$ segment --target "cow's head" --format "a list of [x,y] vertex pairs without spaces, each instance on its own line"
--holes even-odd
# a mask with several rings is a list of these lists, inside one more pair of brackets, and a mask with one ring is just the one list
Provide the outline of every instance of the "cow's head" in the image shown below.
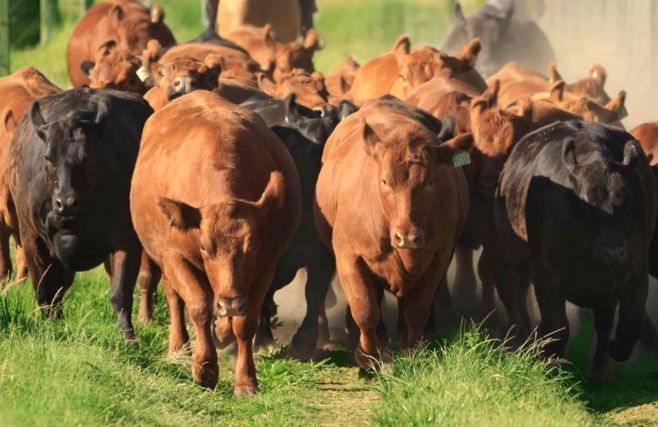
[[163,65],[159,64],[154,65],[155,75],[155,84],[166,93],[167,99],[170,101],[189,92],[202,89],[209,90],[215,89],[219,83],[219,77],[221,70],[221,58],[216,55],[212,54],[206,57],[204,64],[190,57],[180,57],[169,63]]
[[563,109],[581,117],[587,121],[613,125],[619,127],[623,127],[620,120],[625,117],[625,101],[626,95],[625,91],[620,91],[618,95],[603,106],[592,100],[589,97],[565,93],[565,84],[561,79],[552,84],[550,95],[550,100]]
[[453,156],[460,151],[470,151],[473,141],[469,134],[460,136],[444,143],[428,129],[421,125],[411,123],[407,120],[392,120],[387,123],[375,122],[367,122],[364,118],[362,139],[365,151],[377,165],[377,186],[382,209],[389,225],[390,246],[397,249],[422,249],[426,244],[425,224],[435,205],[437,197],[436,189],[438,174],[438,168],[444,166],[453,167]]
[[268,183],[259,200],[254,202],[236,199],[229,199],[202,207],[193,207],[182,202],[160,197],[159,206],[171,227],[185,232],[196,231],[199,237],[199,249],[204,269],[213,290],[214,296],[213,307],[216,316],[243,316],[256,305],[249,302],[250,287],[257,278],[253,276],[257,269],[256,261],[260,256],[268,256],[272,254],[261,254],[262,230],[274,212],[280,209],[285,201],[285,182],[282,174],[277,171],[271,173]]
[[148,85],[138,76],[138,71],[141,66],[141,59],[137,56],[127,51],[123,51],[119,49],[115,40],[109,40],[100,46],[96,53],[94,66],[89,75],[90,83],[90,87],[95,88],[103,88],[114,89],[143,95],[148,89]]
[[314,67],[312,58],[320,43],[319,35],[315,29],[312,28],[307,31],[303,42],[275,43],[275,67],[273,71],[273,78],[278,81],[280,77],[283,73],[289,72],[296,68],[302,69],[308,72],[314,72]]
[[281,73],[277,82],[275,83],[264,74],[259,75],[258,82],[260,89],[271,96],[278,98],[284,98],[291,94],[295,94],[297,102],[309,108],[315,109],[320,108],[327,103],[328,95],[323,76],[317,72],[310,73],[304,70],[296,68],[289,72]]
[[597,146],[589,141],[585,134],[580,133],[573,137],[566,138],[562,145],[562,162],[569,176],[569,180],[575,194],[587,207],[582,218],[587,218],[584,232],[593,239],[593,258],[596,262],[608,265],[618,265],[623,263],[629,254],[624,230],[620,226],[625,222],[620,220],[620,216],[624,217],[629,210],[629,206],[634,203],[633,196],[638,186],[634,177],[637,173],[636,166],[642,154],[639,144],[633,140],[626,142],[623,149],[623,158],[621,162],[612,160],[601,153],[600,149],[593,149]]
[[151,5],[149,9],[139,4],[123,3],[115,3],[108,12],[110,21],[114,28],[117,43],[121,50],[129,52],[136,55],[140,54],[147,44],[149,40],[154,39],[162,40],[167,47],[175,42],[171,33],[164,23],[164,11],[162,7],[158,5]]
[[401,96],[405,96],[414,88],[430,80],[440,74],[445,75],[446,78],[460,80],[473,86],[483,92],[486,88],[486,83],[477,71],[473,68],[480,50],[480,41],[476,39],[471,40],[463,49],[453,56],[447,54],[431,47],[426,47],[410,50],[408,37],[400,36],[396,42],[394,49],[397,62],[399,68],[402,91]]
[[[493,198],[504,163],[515,142],[527,133],[527,117],[525,113],[517,114],[511,111],[497,106],[497,97],[500,85],[499,81],[495,81],[494,85],[481,96],[471,100],[470,119],[476,149],[479,153],[478,171],[475,184],[475,191],[486,197]],[[526,106],[521,109],[527,110]]]
[[[604,88],[607,78],[607,73],[604,67],[597,64],[592,67],[588,76],[574,83],[565,85],[564,91],[571,94],[586,97],[602,105],[606,104],[611,100]],[[554,84],[564,80],[557,69],[555,63],[550,63],[548,71],[548,78],[550,83]]]
[[108,106],[101,100],[84,111],[77,111],[55,121],[47,122],[42,115],[39,101],[33,102],[29,114],[32,126],[44,144],[44,155],[43,160],[51,201],[51,211],[57,222],[61,223],[77,217],[83,212],[87,201],[94,196],[101,170],[101,151],[98,147],[103,136],[104,126],[108,112]]

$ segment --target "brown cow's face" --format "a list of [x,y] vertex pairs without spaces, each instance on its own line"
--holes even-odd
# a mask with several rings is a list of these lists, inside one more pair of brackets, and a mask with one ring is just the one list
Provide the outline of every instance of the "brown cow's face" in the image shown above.
[[90,87],[95,88],[102,88],[113,89],[143,95],[148,89],[145,83],[138,78],[137,71],[141,65],[141,60],[137,57],[127,52],[119,50],[114,41],[108,41],[99,48],[96,54],[95,64],[89,75],[90,83]]
[[203,269],[214,292],[213,309],[216,316],[244,316],[253,305],[250,301],[251,289],[258,277],[254,277],[259,256],[272,256],[261,252],[268,247],[263,244],[265,240],[262,234],[263,225],[271,219],[272,211],[281,207],[285,199],[283,178],[280,172],[272,172],[267,186],[258,202],[230,199],[201,208],[195,208],[184,203],[161,197],[158,205],[172,227],[186,232],[192,230],[198,235],[198,255],[202,260]]
[[318,109],[327,104],[328,95],[323,76],[319,73],[309,73],[304,70],[299,69],[295,69],[291,72],[283,73],[276,84],[262,74],[258,81],[261,90],[274,97],[281,98],[285,98],[291,94],[295,94],[296,102],[312,109]]
[[436,205],[437,195],[435,184],[439,167],[452,164],[452,155],[457,151],[465,149],[470,151],[472,140],[469,135],[465,138],[456,139],[452,142],[439,145],[439,140],[425,129],[402,124],[398,129],[384,133],[382,128],[379,132],[383,139],[368,124],[364,122],[364,148],[377,164],[378,191],[384,215],[388,222],[391,247],[398,249],[422,249],[426,242],[426,232],[425,225],[432,210]]
[[319,35],[314,29],[310,29],[307,34],[303,43],[294,42],[290,43],[278,43],[275,50],[275,66],[273,76],[277,82],[280,78],[281,74],[292,71],[293,69],[298,68],[309,72],[313,72],[314,68],[312,60],[314,53],[319,45]]
[[436,75],[443,74],[448,78],[460,80],[472,85],[477,88],[482,90],[486,89],[486,84],[478,72],[473,68],[480,48],[479,40],[474,40],[465,47],[463,51],[454,56],[450,56],[431,47],[425,47],[406,53],[404,49],[397,49],[396,54],[404,95],[406,95],[414,88],[430,80]]
[[221,68],[218,63],[208,64],[204,64],[189,57],[183,57],[165,65],[157,66],[157,70],[155,76],[156,85],[164,91],[169,101],[192,91],[201,89],[212,90],[218,86],[218,81]]

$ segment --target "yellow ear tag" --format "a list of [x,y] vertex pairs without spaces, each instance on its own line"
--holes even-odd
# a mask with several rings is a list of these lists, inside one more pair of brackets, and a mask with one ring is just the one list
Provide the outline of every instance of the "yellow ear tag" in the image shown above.
[[150,72],[143,66],[141,66],[136,72],[137,75],[139,79],[143,82],[147,80],[151,77]]
[[453,156],[453,166],[457,168],[465,166],[470,164],[471,162],[469,153],[466,151],[458,151],[460,152],[456,152]]

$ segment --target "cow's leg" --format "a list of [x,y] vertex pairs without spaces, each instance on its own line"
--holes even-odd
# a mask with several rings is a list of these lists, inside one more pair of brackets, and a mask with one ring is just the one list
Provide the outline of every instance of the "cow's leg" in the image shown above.
[[[440,300],[436,301],[436,297],[441,298],[440,288],[443,287],[447,289],[447,282],[445,275],[448,265],[441,265],[440,260],[436,259],[432,262],[433,268],[428,271],[421,277],[413,288],[405,295],[403,307],[407,333],[406,334],[406,340],[400,344],[405,349],[409,349],[416,346],[422,341],[424,332],[431,312],[436,305],[441,306],[445,304]],[[449,292],[446,293],[449,298]]]
[[0,280],[5,280],[10,278],[12,271],[12,265],[10,255],[10,251],[9,240],[11,235],[11,231],[4,222],[5,221],[0,221]]
[[454,257],[456,268],[454,283],[454,289],[455,299],[459,307],[465,307],[465,313],[469,316],[473,314],[478,303],[477,292],[477,284],[473,264],[473,249],[462,245],[457,245],[455,248]]
[[215,387],[218,379],[218,363],[217,354],[212,337],[211,331],[213,316],[212,304],[213,294],[209,284],[201,282],[198,274],[192,271],[188,263],[177,255],[169,253],[165,256],[164,273],[168,281],[183,300],[187,308],[196,331],[196,340],[193,353],[192,364],[192,374],[195,381],[203,387],[211,389]]
[[136,338],[134,328],[132,324],[132,318],[133,294],[140,263],[140,253],[141,249],[138,244],[134,244],[125,249],[116,250],[111,256],[111,269],[112,273],[111,280],[111,293],[110,297],[113,308],[117,314],[119,327],[124,337],[127,342],[135,342]]
[[68,270],[55,258],[50,257],[49,253],[44,244],[37,238],[27,238],[27,236],[22,236],[23,246],[30,276],[35,292],[37,302],[43,314],[50,318],[62,318],[63,316],[61,303],[64,295],[73,282],[75,272]]
[[612,299],[609,301],[602,301],[594,307],[593,313],[597,338],[597,343],[592,365],[591,374],[591,378],[597,380],[612,379],[613,371],[613,365],[608,353],[610,341],[610,335],[613,327],[616,308],[616,301]]
[[483,250],[478,263],[478,272],[481,282],[482,294],[477,314],[476,316],[478,320],[482,320],[492,315],[492,313],[495,309],[495,297],[494,293],[495,285],[495,279],[493,261],[488,251]]
[[232,324],[233,330],[237,343],[237,354],[234,378],[234,395],[250,395],[258,392],[258,384],[253,356],[253,351],[252,342],[258,326],[258,322],[262,306],[267,297],[268,291],[272,282],[276,265],[275,264],[265,269],[262,275],[260,275],[252,285],[249,295],[249,305],[248,310],[245,316],[237,316],[232,318]]
[[356,351],[359,341],[360,330],[355,321],[348,303],[345,312],[345,330],[347,337],[347,344],[348,350],[352,351]]
[[615,335],[615,339],[610,346],[610,354],[616,361],[626,361],[630,356],[639,337],[643,319],[646,308],[646,301],[648,290],[648,272],[646,270],[631,278],[624,289],[626,291],[620,295],[619,302],[619,319]]
[[184,312],[185,306],[183,300],[173,287],[164,279],[163,286],[169,309],[170,315],[170,327],[168,353],[170,358],[175,359],[181,353],[189,348],[189,337],[185,323],[185,316]]
[[644,319],[643,317],[640,337],[640,341],[644,349],[656,356],[658,356],[658,331],[652,320],[648,314],[645,309]]
[[260,320],[257,328],[255,342],[255,346],[257,350],[263,349],[267,349],[274,345],[274,340],[271,321],[273,316],[276,314],[276,309],[274,299],[274,292],[270,290],[268,293],[260,311]]
[[429,297],[433,299],[432,309],[433,313],[432,318],[435,323],[434,328],[434,334],[450,331],[454,326],[456,319],[456,315],[447,282],[447,278],[445,277],[437,279],[438,287],[434,283],[435,295]]
[[288,351],[291,356],[301,360],[307,360],[311,358],[313,353],[317,347],[320,326],[319,319],[324,313],[324,324],[326,328],[326,313],[324,310],[325,300],[331,281],[334,271],[335,261],[332,254],[326,249],[322,247],[322,252],[316,253],[316,256],[311,256],[309,264],[307,266],[307,279],[305,287],[305,296],[307,308],[305,317],[300,327],[293,338]]
[[342,259],[338,257],[337,262],[337,273],[348,303],[351,315],[359,329],[359,343],[355,353],[355,358],[358,365],[364,369],[376,368],[375,360],[390,361],[390,356],[384,354],[382,346],[377,333],[377,328],[380,322],[381,312],[379,301],[372,282],[358,259]]
[[162,274],[158,265],[148,257],[145,251],[142,251],[139,271],[137,280],[140,287],[140,296],[139,319],[141,323],[150,323],[153,319],[153,313],[157,290],[157,285],[160,280]]
[[16,267],[16,281],[19,282],[24,281],[28,276],[28,268],[27,263],[22,245],[17,240],[16,245],[15,257]]
[[564,358],[566,345],[569,337],[569,325],[566,313],[566,299],[560,289],[560,285],[558,277],[547,269],[535,275],[535,290],[538,304],[541,316],[541,321],[539,327],[539,331],[540,338],[546,337],[550,340],[544,347],[543,352],[547,357],[555,356],[560,358]]
[[505,307],[511,332],[516,338],[516,342],[523,342],[528,335],[530,328],[526,320],[527,316],[522,313],[526,310],[525,303],[523,288],[526,281],[519,269],[512,265],[506,264],[505,267],[499,266],[496,269],[496,279],[495,281],[499,296]]

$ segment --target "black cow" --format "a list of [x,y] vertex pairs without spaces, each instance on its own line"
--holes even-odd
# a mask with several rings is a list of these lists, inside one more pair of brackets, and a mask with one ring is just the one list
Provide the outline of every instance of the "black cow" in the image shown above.
[[516,62],[523,66],[543,73],[550,63],[555,61],[555,55],[552,47],[546,36],[534,21],[519,19],[514,16],[513,0],[489,0],[482,8],[472,15],[466,18],[459,3],[456,4],[454,24],[442,43],[441,49],[452,55],[461,49],[471,40],[476,37],[480,38],[482,49],[478,56],[475,69],[486,78],[492,75],[508,62]]
[[132,225],[129,207],[129,188],[143,127],[152,110],[141,97],[116,91],[78,88],[51,95],[34,102],[22,120],[12,139],[7,177],[11,196],[19,225],[19,235],[38,302],[44,313],[50,316],[62,317],[61,303],[63,295],[73,282],[75,272],[91,269],[109,258],[112,269],[111,302],[118,316],[120,328],[127,342],[135,339],[131,318],[133,291],[139,267],[141,247]]
[[[597,124],[575,120],[547,126],[526,136],[516,145],[504,167],[495,202],[496,227],[509,264],[502,270],[508,273],[498,283],[507,288],[500,296],[514,294],[513,290],[532,278],[541,315],[540,334],[554,333],[552,342],[545,347],[546,355],[563,356],[569,333],[564,302],[569,301],[579,306],[593,309],[597,338],[597,345],[592,368],[592,376],[599,379],[611,371],[609,355],[617,361],[627,361],[639,336],[648,290],[648,250],[656,219],[656,182],[641,147],[631,135],[622,130]],[[620,313],[615,339],[610,343],[610,335],[617,306]],[[525,303],[515,300],[512,305]]]
[[249,100],[241,104],[257,113],[285,144],[297,166],[302,188],[302,217],[300,226],[288,250],[279,260],[272,284],[262,311],[260,323],[256,338],[257,345],[266,345],[272,342],[271,317],[276,313],[273,298],[275,292],[290,283],[299,269],[307,267],[307,281],[305,289],[307,308],[304,320],[291,342],[288,350],[291,355],[302,360],[310,358],[317,345],[319,326],[318,318],[322,316],[326,325],[326,318],[324,314],[324,303],[335,268],[335,260],[333,254],[322,242],[316,230],[313,219],[313,203],[316,183],[321,166],[322,151],[327,139],[341,119],[356,109],[351,103],[344,101],[339,108],[327,107],[321,112],[309,109],[295,102],[294,94],[284,99],[259,99]]

